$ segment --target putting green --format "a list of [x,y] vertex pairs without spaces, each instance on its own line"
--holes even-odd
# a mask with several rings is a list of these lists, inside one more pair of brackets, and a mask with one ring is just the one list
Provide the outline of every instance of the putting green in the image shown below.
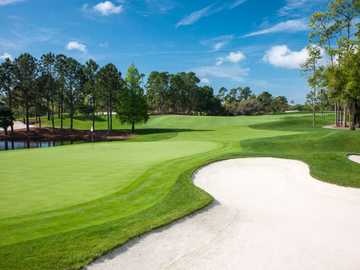
[[[136,143],[122,142],[87,144],[60,147],[49,149],[22,150],[3,153],[0,154],[0,175],[7,175],[0,181],[0,218],[26,215],[63,208],[97,199],[120,190],[129,185],[149,168],[161,162],[168,160],[191,155],[216,148],[217,144],[209,142],[175,141],[165,141],[161,142],[140,142]],[[17,164],[16,168],[9,170],[15,164]]]

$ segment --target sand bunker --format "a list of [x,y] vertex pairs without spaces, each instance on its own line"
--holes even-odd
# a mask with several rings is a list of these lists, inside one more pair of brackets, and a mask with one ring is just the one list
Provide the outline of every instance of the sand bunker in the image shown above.
[[198,214],[134,240],[98,260],[86,269],[91,270],[104,270],[127,269],[131,270],[172,269],[225,269],[270,270],[298,270],[360,269],[360,190],[340,187],[315,180],[309,174],[309,169],[307,165],[299,161],[269,158],[249,158],[224,161],[212,164],[200,170],[196,175],[194,180],[195,184],[213,195],[217,202],[212,206]]
[[360,164],[360,155],[352,155],[348,156],[348,158],[352,161]]

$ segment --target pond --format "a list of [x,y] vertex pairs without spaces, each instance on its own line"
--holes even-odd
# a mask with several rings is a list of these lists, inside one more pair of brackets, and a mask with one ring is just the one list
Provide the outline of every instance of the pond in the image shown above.
[[46,148],[64,145],[74,144],[83,143],[83,141],[0,141],[0,151],[12,150],[19,149],[42,148]]

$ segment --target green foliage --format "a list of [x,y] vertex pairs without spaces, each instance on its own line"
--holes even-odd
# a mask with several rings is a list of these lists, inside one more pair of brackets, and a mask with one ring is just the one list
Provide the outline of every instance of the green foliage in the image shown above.
[[0,127],[4,129],[7,134],[7,129],[12,125],[15,118],[12,112],[9,108],[5,106],[0,104]]
[[241,87],[230,90],[229,94],[224,97],[224,101],[225,108],[228,114],[235,115],[253,115],[274,113],[278,113],[285,112],[289,107],[286,97],[281,96],[277,97],[273,97],[269,92],[263,92],[256,96],[249,87]]
[[102,102],[104,106],[102,107],[106,110],[108,127],[107,128],[109,132],[113,129],[113,125],[112,121],[113,117],[113,112],[116,105],[118,99],[121,93],[123,85],[123,81],[122,80],[119,72],[115,65],[109,64],[100,69],[96,77],[96,87],[97,91],[101,97]]
[[[317,12],[312,15],[309,25],[311,29],[310,38],[310,45],[308,46],[309,58],[303,68],[310,73],[308,81],[310,86],[313,90],[309,95],[309,101],[312,105],[315,114],[316,107],[329,107],[330,103],[335,104],[336,114],[336,125],[346,126],[348,111],[350,115],[350,128],[355,130],[355,125],[360,126],[359,112],[360,104],[360,99],[358,93],[359,78],[358,74],[359,64],[357,57],[360,41],[359,36],[353,31],[356,27],[356,20],[360,14],[359,1],[347,0],[334,0],[330,2],[327,10],[323,12]],[[326,58],[330,58],[330,62],[326,64]],[[324,57],[325,61],[320,61]]]
[[144,75],[139,72],[137,68],[133,64],[129,68],[125,78],[126,86],[124,89],[118,102],[117,111],[117,115],[122,123],[128,123],[132,125],[132,134],[135,130],[135,123],[143,122],[147,122],[149,118],[147,101],[142,86],[142,82]]

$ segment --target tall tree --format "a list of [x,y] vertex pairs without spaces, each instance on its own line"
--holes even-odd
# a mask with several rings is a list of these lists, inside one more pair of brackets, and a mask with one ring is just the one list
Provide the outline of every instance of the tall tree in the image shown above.
[[69,109],[70,125],[70,129],[73,130],[73,121],[76,109],[81,97],[81,92],[83,80],[83,68],[81,64],[73,58],[67,58],[66,64],[65,75],[65,100],[67,105]]
[[257,99],[262,109],[263,113],[268,113],[272,111],[272,107],[273,99],[272,95],[268,92],[264,91],[266,92],[263,92],[259,95],[258,95]]
[[4,131],[6,136],[8,135],[7,131],[10,126],[12,126],[15,119],[13,112],[8,107],[4,105],[0,105],[0,127],[3,128]]
[[320,80],[320,76],[318,68],[319,66],[319,61],[320,61],[322,57],[320,48],[318,46],[310,45],[307,47],[309,56],[305,63],[304,63],[302,67],[303,71],[309,74],[310,74],[308,81],[309,85],[313,89],[311,93],[310,93],[312,97],[311,100],[315,102],[312,103],[313,113],[313,126],[315,129],[316,111],[316,105],[315,101],[317,100],[317,90],[319,86]]
[[57,85],[55,79],[56,74],[55,71],[56,56],[52,53],[48,53],[43,55],[42,55],[40,63],[41,75],[43,79],[43,84],[46,101],[46,105],[48,113],[48,121],[52,120],[51,121],[51,123],[53,130],[55,127],[55,122],[54,118],[56,98],[57,92]]
[[159,72],[155,71],[150,73],[146,86],[148,103],[151,110],[158,113],[164,113],[168,111],[169,103],[168,99],[169,95],[170,81],[170,77],[169,73],[165,72]]
[[117,110],[117,114],[121,122],[131,124],[131,130],[133,134],[135,131],[135,124],[139,122],[147,122],[149,118],[148,112],[148,108],[146,98],[142,87],[142,83],[144,75],[139,72],[137,68],[132,64],[128,69],[125,79],[126,85],[125,89],[122,94],[118,104]]
[[92,130],[95,131],[96,116],[97,104],[97,100],[98,94],[96,90],[96,78],[99,67],[97,63],[94,60],[90,59],[91,60],[87,61],[84,67],[84,75],[85,79],[84,88],[85,92],[88,96],[89,97],[92,109],[91,108],[92,114]]
[[36,93],[36,79],[38,75],[38,66],[36,58],[35,59],[31,54],[26,53],[21,55],[15,59],[15,75],[19,98],[21,104],[25,110],[26,122],[26,128],[28,133],[30,129],[29,120],[30,113],[30,109],[34,104],[34,100]]
[[100,69],[97,75],[96,82],[96,86],[104,104],[107,112],[107,121],[108,131],[110,132],[112,131],[112,127],[113,111],[119,97],[120,92],[122,88],[123,83],[119,72],[116,67],[112,64],[108,64]]
[[[10,111],[14,112],[14,96],[13,89],[14,91],[16,81],[15,80],[15,73],[14,64],[11,60],[11,59],[7,58],[0,66],[0,94],[4,95],[7,106],[8,107]],[[11,134],[13,134],[13,125],[11,125]]]
[[[0,127],[3,128],[6,137],[8,134],[8,128],[12,126],[15,119],[13,112],[7,107],[5,105],[1,105],[0,103]],[[5,150],[9,149],[8,148],[8,143],[6,139],[5,140]]]
[[250,87],[243,87],[245,88],[240,88],[239,95],[240,100],[246,100],[250,98],[252,94],[252,89],[251,91]]
[[67,57],[61,54],[56,56],[55,66],[56,74],[57,94],[58,112],[58,116],[60,119],[60,128],[63,129],[64,125],[64,112],[65,106],[64,108],[65,102],[65,80],[67,64]]
[[224,87],[221,87],[218,92],[217,98],[218,97],[223,104],[225,102],[225,98],[227,94],[228,90]]

